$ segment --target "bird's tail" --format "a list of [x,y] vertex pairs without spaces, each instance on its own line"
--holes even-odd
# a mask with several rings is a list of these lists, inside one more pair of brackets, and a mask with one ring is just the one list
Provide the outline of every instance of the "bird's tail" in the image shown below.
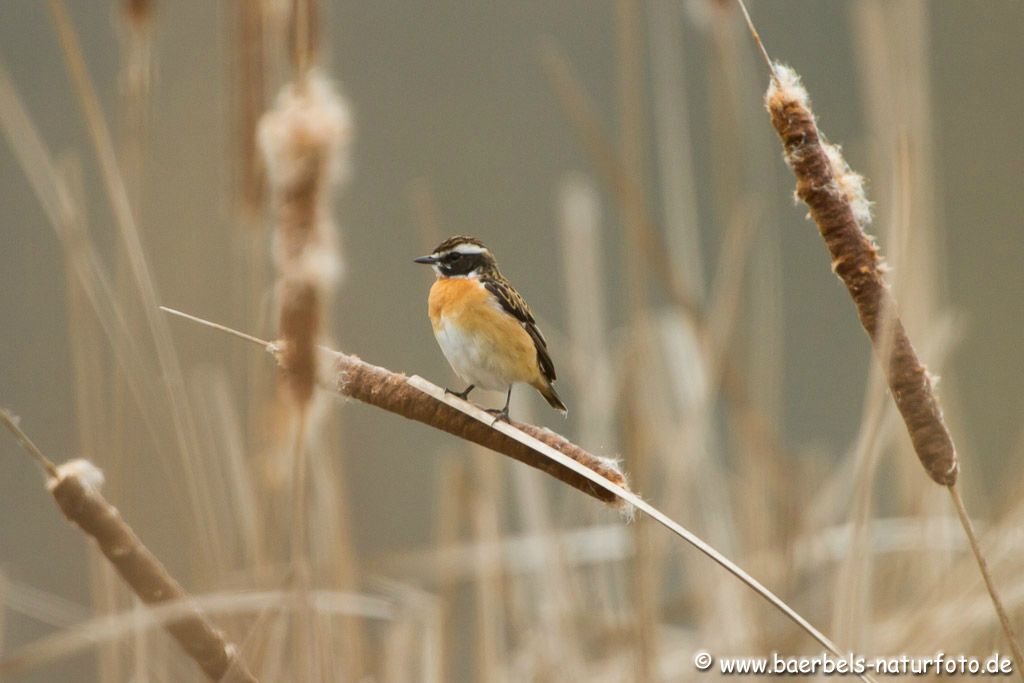
[[541,394],[546,399],[550,406],[559,411],[564,415],[567,415],[568,410],[564,403],[550,382],[544,382],[541,386],[537,387]]

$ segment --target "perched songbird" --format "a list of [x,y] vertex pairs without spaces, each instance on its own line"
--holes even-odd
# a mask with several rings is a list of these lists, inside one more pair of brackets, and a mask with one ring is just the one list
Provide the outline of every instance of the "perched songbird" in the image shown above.
[[489,410],[507,421],[512,385],[517,382],[528,384],[538,390],[551,406],[565,414],[568,410],[553,387],[556,373],[544,339],[524,299],[500,273],[494,256],[478,239],[467,236],[455,236],[443,241],[430,255],[414,259],[418,263],[431,264],[437,278],[429,292],[428,311],[435,336],[446,358],[458,376],[470,385],[461,392],[446,391],[465,399],[475,387],[491,390],[508,390],[505,405],[501,411]]

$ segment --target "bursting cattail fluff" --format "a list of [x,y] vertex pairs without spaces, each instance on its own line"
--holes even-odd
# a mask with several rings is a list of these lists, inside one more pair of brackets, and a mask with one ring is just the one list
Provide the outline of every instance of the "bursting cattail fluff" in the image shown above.
[[285,381],[296,404],[301,408],[309,402],[317,377],[315,348],[322,328],[323,310],[340,273],[340,264],[331,212],[333,191],[349,174],[348,154],[352,129],[349,109],[330,80],[315,69],[296,83],[285,86],[273,108],[261,120],[258,133],[259,143],[265,159],[275,216],[274,258],[277,271],[277,295],[279,303],[279,337],[283,342],[289,370]]
[[775,63],[771,83],[764,99],[773,125],[783,142],[785,158],[797,179],[796,198],[808,206],[810,218],[815,222],[831,254],[833,270],[846,286],[856,306],[861,323],[870,337],[884,369],[892,395],[903,418],[920,461],[934,481],[946,486],[955,484],[959,469],[957,455],[932,386],[932,378],[919,359],[898,315],[896,303],[884,275],[886,269],[875,240],[863,230],[871,219],[870,206],[864,194],[862,178],[849,168],[838,147],[827,142],[819,130],[806,93],[797,74],[789,67]]

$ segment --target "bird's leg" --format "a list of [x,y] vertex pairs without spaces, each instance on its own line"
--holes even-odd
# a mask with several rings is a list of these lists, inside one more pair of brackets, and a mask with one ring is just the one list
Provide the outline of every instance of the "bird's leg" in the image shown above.
[[505,406],[501,410],[493,409],[487,409],[486,412],[496,415],[495,419],[491,424],[492,426],[499,421],[503,420],[506,422],[510,422],[509,411],[509,407],[512,387],[510,386],[507,394]]
[[447,388],[444,390],[446,394],[450,394],[459,398],[466,401],[469,394],[476,386],[471,383],[466,389],[461,392],[456,392],[451,390]]

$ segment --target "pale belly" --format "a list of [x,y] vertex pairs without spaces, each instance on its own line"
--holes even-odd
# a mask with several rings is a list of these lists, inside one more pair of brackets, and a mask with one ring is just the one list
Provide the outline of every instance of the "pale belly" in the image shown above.
[[528,382],[531,378],[526,376],[522,369],[516,367],[512,360],[478,335],[463,334],[457,326],[450,323],[446,317],[442,317],[439,325],[435,330],[435,336],[444,355],[458,376],[468,383],[482,389],[506,391],[514,382]]

